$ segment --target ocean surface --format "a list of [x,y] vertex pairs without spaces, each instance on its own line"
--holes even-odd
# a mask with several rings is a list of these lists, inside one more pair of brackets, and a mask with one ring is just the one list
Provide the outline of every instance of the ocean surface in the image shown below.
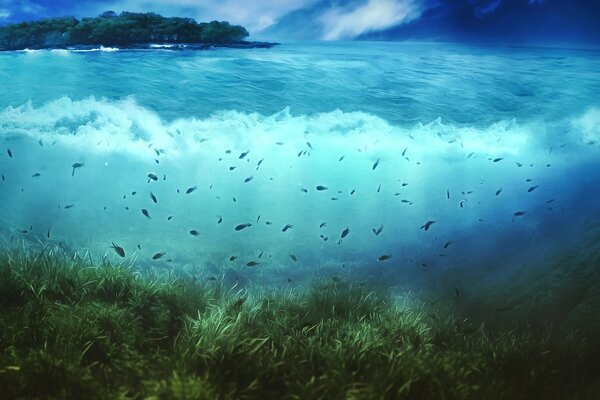
[[[5,246],[56,244],[91,260],[123,261],[165,269],[193,267],[209,273],[228,273],[247,282],[281,285],[319,275],[368,278],[410,289],[428,284],[445,290],[508,278],[541,266],[574,246],[584,246],[600,223],[600,51],[514,47],[475,47],[448,44],[355,42],[319,43],[297,42],[266,49],[216,49],[208,51],[65,51],[0,52],[0,236]],[[113,245],[123,248],[125,260],[115,251]]]

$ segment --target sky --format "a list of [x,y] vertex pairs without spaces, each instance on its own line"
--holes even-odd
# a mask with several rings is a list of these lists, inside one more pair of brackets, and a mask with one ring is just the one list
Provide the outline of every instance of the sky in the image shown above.
[[193,17],[199,21],[224,20],[245,26],[250,32],[253,39],[288,40],[417,40],[521,44],[575,44],[596,47],[600,44],[600,0],[0,0],[0,25],[48,17],[72,15],[78,18],[97,15],[106,10],[144,12],[156,12],[166,16],[180,16]]

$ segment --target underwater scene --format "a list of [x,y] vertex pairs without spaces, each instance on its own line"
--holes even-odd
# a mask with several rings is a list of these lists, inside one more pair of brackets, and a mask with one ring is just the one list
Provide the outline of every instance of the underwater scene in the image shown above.
[[598,49],[424,42],[290,40],[275,43],[190,49],[169,44],[148,47],[98,46],[30,47],[0,52],[0,385],[4,398],[240,399],[595,399],[600,395],[600,54]]

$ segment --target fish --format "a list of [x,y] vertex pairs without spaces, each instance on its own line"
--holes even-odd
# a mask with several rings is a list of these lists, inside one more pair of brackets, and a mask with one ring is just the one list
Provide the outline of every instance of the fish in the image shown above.
[[229,261],[231,262],[235,260],[237,257],[238,256],[233,256],[233,255],[229,257]]
[[377,193],[379,193],[381,188],[381,184],[379,184],[377,191]]
[[549,204],[555,201],[555,199],[552,199],[545,202],[548,204]]
[[31,176],[34,177],[39,177],[42,175],[39,173],[35,173]]
[[342,155],[338,160],[340,163],[345,157],[345,155]]
[[405,156],[405,155],[407,151],[408,147],[404,149],[401,155],[404,156]]
[[445,243],[443,247],[445,249],[447,249],[449,245],[453,243],[452,241],[449,241]]
[[150,197],[152,201],[156,204],[157,203],[157,199],[155,195],[151,192],[150,193]]
[[455,296],[453,297],[458,298],[460,295],[460,293],[458,289],[459,288],[453,287],[455,292]]
[[5,176],[2,172],[2,181],[5,181]]
[[516,164],[518,167],[522,167],[524,165],[522,163],[516,162]]
[[495,163],[503,160],[503,159],[502,157],[498,157],[498,158],[493,159],[494,164]]
[[419,228],[421,229],[425,229],[423,230],[428,231],[431,225],[435,223],[437,221],[432,220],[428,220],[424,225]]
[[244,229],[252,226],[252,224],[248,223],[244,223],[236,226],[235,229],[236,231],[240,231]]
[[475,153],[476,152],[471,152],[467,157],[467,159],[471,158]]
[[173,217],[174,216],[168,216],[167,220],[171,220]]
[[306,143],[308,147],[312,150],[313,150],[313,148],[310,142],[307,141]]
[[265,224],[268,225],[272,225],[272,222],[268,221],[266,221]]
[[375,170],[378,166],[380,162],[380,159],[377,159],[373,165],[372,168],[372,170]]
[[74,207],[74,204],[67,204],[69,205],[65,205],[64,208],[65,209],[69,209]]
[[303,154],[303,150],[301,150],[297,155],[297,157],[299,157]]
[[237,167],[235,166],[230,166],[229,169],[231,171],[232,171]]
[[287,224],[282,228],[282,232],[285,232],[290,229],[293,228],[293,225],[289,224]]
[[531,187],[526,191],[528,192],[532,192],[539,186],[537,185]]
[[501,193],[503,189],[501,188],[499,189],[495,192],[495,195],[497,196]]
[[218,218],[218,219],[217,223],[220,224],[221,224],[223,220],[221,216],[217,216]]
[[144,216],[148,219],[152,219],[151,218],[147,209],[142,209],[141,211]]
[[373,233],[377,236],[382,232],[384,225],[382,224],[379,228],[375,229],[376,228],[372,228]]
[[190,235],[194,236],[195,237],[199,236],[199,232],[197,230],[193,229],[189,231]]
[[514,213],[513,216],[518,217],[522,216],[526,214],[526,211],[518,211]]
[[330,200],[335,201],[339,199],[336,197],[331,197]]
[[244,183],[246,183],[250,182],[253,178],[253,176],[251,176],[247,178],[244,180]]
[[447,199],[450,199],[450,196],[449,189],[447,189]]
[[131,194],[133,196],[137,194],[137,192],[136,191],[132,191]]
[[152,257],[153,260],[157,260],[163,257],[166,253],[167,252],[158,252],[160,253],[155,253]]
[[246,266],[251,267],[253,267],[259,265],[259,262],[254,261],[250,261],[246,263]]
[[465,199],[463,199],[459,202],[460,208],[464,208],[464,202],[468,201]]
[[240,298],[234,303],[232,307],[235,312],[237,312],[241,311],[241,308],[246,300],[246,298]]
[[264,160],[264,158],[260,160],[257,162],[257,170],[263,162]]
[[353,195],[356,191],[355,187],[354,189],[351,190],[350,195]]
[[382,255],[377,258],[379,262],[380,261],[385,261],[390,259],[393,257],[390,255],[385,254],[383,255]]
[[197,188],[197,186],[192,186],[194,187],[191,187],[186,190],[186,194],[190,194],[196,190]]
[[343,239],[350,233],[350,230],[347,226],[341,233],[341,234],[340,238]]
[[141,246],[142,245],[138,244],[137,245],[138,250],[141,250]]
[[47,233],[47,238],[50,239],[51,227],[49,227]]
[[72,164],[72,176],[74,176],[75,170],[84,166],[85,164],[82,162],[77,162]]
[[328,187],[322,185],[318,185],[314,188],[318,191],[323,191],[328,190]]
[[327,223],[326,222],[322,222],[319,227],[320,228],[326,227]]
[[258,259],[262,258],[262,257],[264,253],[264,251],[261,251],[258,256]]
[[117,245],[113,242],[112,241],[112,246],[111,246],[117,254],[121,257],[125,257],[125,252],[123,248]]
[[292,261],[296,262],[298,261],[297,257],[293,254],[290,253],[289,256]]
[[245,152],[243,152],[241,153],[238,158],[241,159],[245,158],[248,154],[251,151],[249,150]]
[[308,190],[306,188],[302,188],[301,186],[300,190],[305,193],[308,193]]
[[7,148],[7,153],[10,159],[11,158],[13,157],[13,154],[10,148]]
[[158,176],[157,175],[153,173],[150,173],[146,176],[148,176],[148,182],[150,182],[150,180],[156,181],[158,180]]

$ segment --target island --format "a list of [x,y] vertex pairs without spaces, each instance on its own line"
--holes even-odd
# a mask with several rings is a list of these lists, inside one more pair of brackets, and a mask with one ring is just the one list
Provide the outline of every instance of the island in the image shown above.
[[79,20],[74,17],[52,18],[8,25],[0,28],[0,50],[51,49],[86,48],[97,46],[131,49],[166,48],[171,49],[204,49],[214,47],[227,47],[244,48],[271,47],[277,43],[244,41],[250,35],[245,28],[239,25],[232,25],[226,21],[198,22],[192,18],[164,17],[155,13],[142,13],[124,12],[117,14],[112,11],[107,11],[94,18],[84,18]]

